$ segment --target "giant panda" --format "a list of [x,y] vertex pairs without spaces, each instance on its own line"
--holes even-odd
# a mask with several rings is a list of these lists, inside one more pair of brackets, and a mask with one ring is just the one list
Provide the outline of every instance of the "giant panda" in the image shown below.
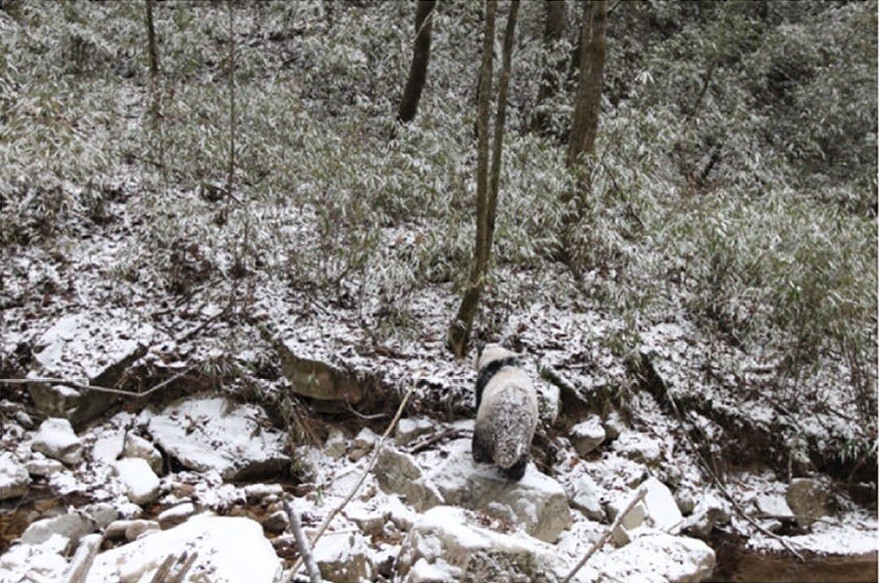
[[472,443],[473,459],[478,463],[494,463],[507,478],[517,481],[524,475],[529,458],[529,451],[538,421],[538,404],[535,391],[529,378],[522,368],[515,354],[496,344],[489,344],[479,348],[474,364],[478,374],[475,391],[477,412]]

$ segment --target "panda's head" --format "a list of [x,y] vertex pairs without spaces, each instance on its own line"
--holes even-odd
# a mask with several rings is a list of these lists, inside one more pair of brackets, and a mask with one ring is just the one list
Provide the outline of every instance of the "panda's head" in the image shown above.
[[515,358],[516,354],[498,344],[486,344],[478,347],[476,356],[474,360],[474,366],[477,371],[481,371],[485,367],[493,362],[506,359]]

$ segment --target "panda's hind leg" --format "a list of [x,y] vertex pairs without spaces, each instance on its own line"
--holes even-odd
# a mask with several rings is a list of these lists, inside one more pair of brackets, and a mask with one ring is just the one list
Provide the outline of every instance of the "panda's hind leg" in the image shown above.
[[504,476],[509,479],[515,481],[521,480],[525,473],[529,460],[529,456],[526,454],[521,457],[515,464],[508,468],[501,470]]
[[472,445],[472,453],[474,461],[478,463],[487,463],[492,461],[489,445],[483,437],[481,433],[478,429],[475,429],[473,434]]

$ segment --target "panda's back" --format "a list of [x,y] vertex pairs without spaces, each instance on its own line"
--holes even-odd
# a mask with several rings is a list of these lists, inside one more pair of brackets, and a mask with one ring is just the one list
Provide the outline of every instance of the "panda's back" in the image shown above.
[[521,369],[511,366],[505,366],[497,372],[487,385],[477,417],[477,423],[490,442],[495,463],[504,468],[509,467],[527,453],[537,424],[537,403],[535,394],[529,378]]

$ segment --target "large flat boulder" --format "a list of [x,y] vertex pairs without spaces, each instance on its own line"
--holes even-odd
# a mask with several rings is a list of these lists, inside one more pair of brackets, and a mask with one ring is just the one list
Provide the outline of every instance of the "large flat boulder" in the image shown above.
[[403,542],[397,564],[398,572],[406,583],[418,581],[454,581],[464,583],[490,581],[503,581],[520,583],[561,581],[570,567],[557,556],[552,545],[520,534],[514,536],[483,526],[475,513],[453,506],[438,506],[425,512],[412,528]]
[[303,347],[293,338],[275,340],[275,347],[280,357],[282,372],[291,383],[293,391],[300,395],[319,401],[335,401],[355,404],[361,401],[365,390],[356,375],[335,364],[303,356]]
[[217,470],[226,481],[252,479],[280,472],[290,461],[290,457],[284,453],[286,441],[285,435],[271,427],[264,409],[254,405],[238,405],[222,397],[196,397],[182,400],[168,406],[159,414],[151,417],[147,429],[155,443],[187,468],[202,472]]
[[700,540],[681,536],[673,536],[664,532],[652,531],[636,537],[627,545],[601,558],[595,565],[609,581],[637,581],[647,583],[697,583],[711,577],[715,564],[715,553],[709,546]]
[[102,583],[106,581],[117,581],[121,583],[134,583],[153,580],[155,573],[168,556],[197,553],[197,557],[189,572],[188,581],[202,580],[214,583],[272,583],[280,579],[282,565],[271,544],[264,536],[261,526],[251,519],[240,517],[197,516],[171,529],[154,533],[128,544],[98,554],[88,574],[87,583]]
[[475,463],[472,459],[469,440],[464,439],[451,444],[451,451],[446,461],[428,473],[426,478],[435,485],[442,496],[445,504],[452,504],[483,512],[521,528],[530,535],[544,541],[554,542],[562,531],[571,524],[571,515],[565,490],[557,481],[539,472],[533,464],[529,465],[523,478],[517,482],[507,479],[492,466]]
[[[34,348],[34,362],[27,378],[36,379],[48,378],[71,381],[86,385],[114,387],[128,367],[145,353],[155,333],[153,328],[127,312],[118,309],[99,312],[84,312],[65,316],[57,321],[37,338]],[[94,391],[85,391],[50,382],[34,382],[27,385],[35,406],[48,416],[68,418],[75,427],[81,427],[104,412],[116,399],[115,395]]]

